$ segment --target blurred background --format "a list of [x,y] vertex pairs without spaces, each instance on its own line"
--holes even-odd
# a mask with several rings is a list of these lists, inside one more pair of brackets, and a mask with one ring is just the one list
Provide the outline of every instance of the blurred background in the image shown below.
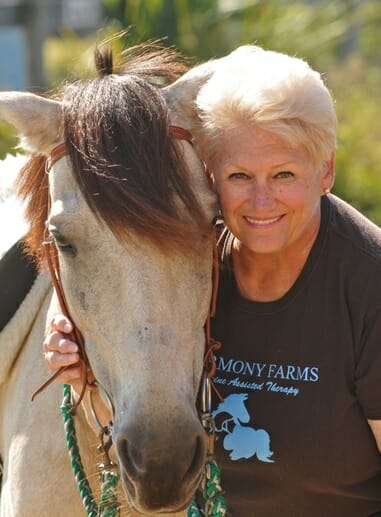
[[[0,90],[14,89],[48,93],[64,82],[74,78],[88,76],[92,74],[92,52],[96,42],[129,27],[128,35],[120,42],[121,48],[150,39],[161,39],[164,45],[176,47],[188,57],[190,65],[226,54],[241,44],[257,44],[266,48],[288,53],[305,59],[322,74],[334,97],[340,125],[337,158],[337,176],[334,192],[356,206],[377,224],[381,225],[381,0],[375,0],[93,0],[0,0]],[[0,123],[0,160],[9,152],[15,153],[16,138],[12,128],[4,123]]]

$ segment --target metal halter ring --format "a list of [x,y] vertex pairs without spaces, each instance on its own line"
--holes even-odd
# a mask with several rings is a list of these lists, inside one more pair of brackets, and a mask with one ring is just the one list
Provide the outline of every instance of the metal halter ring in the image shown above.
[[[91,385],[99,389],[100,394],[105,402],[108,409],[111,414],[112,420],[113,422],[115,412],[113,404],[111,398],[106,390],[101,383],[96,380]],[[93,390],[89,390],[89,398],[91,413],[95,423],[99,431],[102,431],[104,427],[101,423],[96,413],[93,402]]]
[[202,413],[206,413],[210,414],[211,412],[212,400],[211,386],[211,382],[210,378],[206,375],[204,374],[202,381],[201,404],[202,402]]

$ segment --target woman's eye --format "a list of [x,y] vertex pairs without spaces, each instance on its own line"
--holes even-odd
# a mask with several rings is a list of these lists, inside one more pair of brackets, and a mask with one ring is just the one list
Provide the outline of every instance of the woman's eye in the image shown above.
[[275,176],[276,179],[287,179],[292,178],[294,177],[294,173],[290,171],[280,171],[282,172],[278,172]]
[[238,180],[246,180],[250,178],[245,172],[235,172],[229,174],[229,179]]

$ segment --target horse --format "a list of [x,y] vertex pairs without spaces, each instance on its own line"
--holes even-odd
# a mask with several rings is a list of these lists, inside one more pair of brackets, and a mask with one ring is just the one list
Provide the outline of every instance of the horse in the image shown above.
[[[42,342],[52,316],[61,309],[46,267],[42,246],[48,232],[57,249],[62,284],[74,322],[84,336],[87,354],[95,376],[112,400],[115,411],[112,436],[114,461],[118,464],[122,483],[120,515],[183,515],[200,481],[205,460],[206,436],[196,406],[204,354],[204,328],[211,296],[212,220],[216,213],[216,198],[209,186],[202,163],[190,142],[170,137],[170,122],[190,129],[194,121],[189,111],[198,90],[214,70],[209,63],[163,89],[157,83],[157,76],[173,79],[176,68],[173,57],[164,52],[144,53],[127,64],[123,73],[114,73],[110,51],[96,52],[97,78],[69,83],[59,96],[49,98],[26,92],[0,92],[0,115],[15,127],[22,137],[21,146],[31,156],[18,175],[18,194],[25,204],[28,229],[23,246],[36,262],[40,273],[17,311],[0,334],[0,454],[3,464],[0,517],[79,517],[85,515],[65,448],[63,426],[60,413],[61,385],[54,383],[31,403],[31,393],[46,380],[47,372],[42,352]],[[75,418],[82,459],[93,489],[97,492],[96,437],[80,405]]]

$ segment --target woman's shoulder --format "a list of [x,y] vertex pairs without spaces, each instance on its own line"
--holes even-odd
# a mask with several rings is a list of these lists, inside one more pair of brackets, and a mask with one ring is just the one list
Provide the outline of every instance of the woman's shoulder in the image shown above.
[[370,220],[355,208],[348,203],[338,197],[330,194],[328,200],[332,208],[330,220],[329,224],[330,228],[340,240],[342,246],[349,246],[352,250],[356,250],[360,253],[367,255],[381,264],[381,228]]

